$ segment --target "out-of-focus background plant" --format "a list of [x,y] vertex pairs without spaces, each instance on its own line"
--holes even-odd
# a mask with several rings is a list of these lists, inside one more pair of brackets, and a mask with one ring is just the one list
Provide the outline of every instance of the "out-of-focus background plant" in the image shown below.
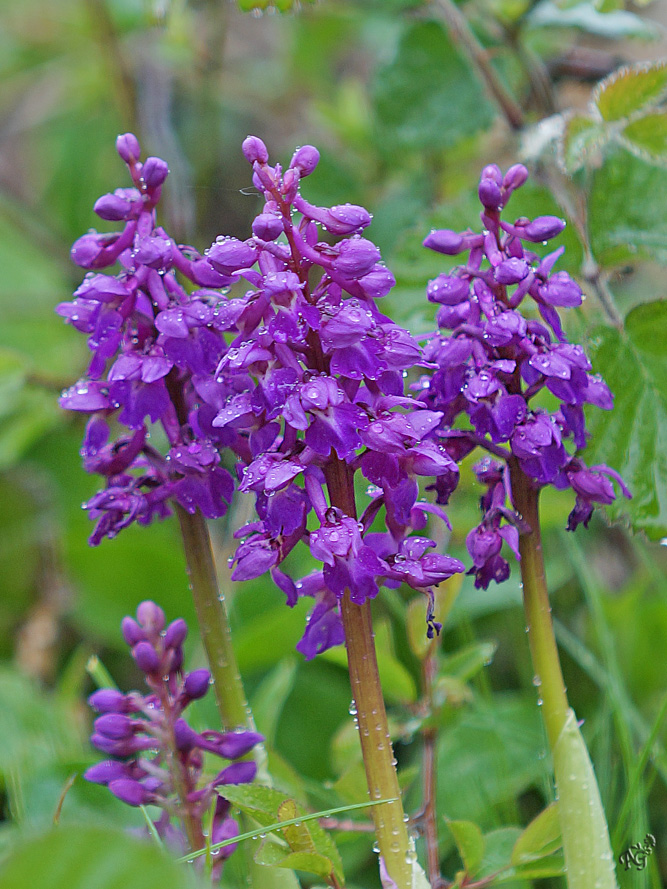
[[[91,526],[80,505],[96,488],[79,463],[82,420],[59,411],[56,395],[80,375],[88,357],[81,337],[52,312],[81,281],[68,256],[70,243],[94,223],[93,200],[124,180],[113,146],[118,132],[137,131],[147,152],[168,159],[171,173],[165,195],[165,225],[177,239],[202,249],[222,231],[245,239],[259,205],[240,146],[248,131],[261,135],[275,157],[290,155],[295,144],[316,143],[323,159],[309,182],[308,199],[316,204],[360,203],[375,214],[370,233],[398,281],[386,312],[417,334],[434,328],[432,308],[424,299],[426,281],[443,270],[442,258],[420,247],[430,228],[475,226],[477,173],[485,163],[524,161],[534,175],[512,202],[515,213],[565,215],[563,267],[576,277],[589,298],[565,320],[617,397],[613,413],[591,412],[591,463],[606,462],[621,472],[635,497],[610,509],[613,526],[597,515],[588,530],[564,538],[570,495],[549,492],[542,503],[547,571],[568,692],[595,764],[616,855],[651,833],[658,842],[643,871],[619,872],[620,885],[656,889],[667,881],[667,446],[667,309],[664,268],[667,261],[667,67],[638,65],[665,52],[666,4],[508,0],[376,0],[309,3],[284,11],[203,0],[0,0],[0,592],[0,774],[2,855],[24,844],[6,870],[11,885],[21,885],[68,842],[73,849],[66,885],[80,887],[122,855],[130,872],[147,867],[141,887],[191,879],[119,834],[128,807],[77,777],[63,798],[68,779],[94,763],[84,696],[94,689],[85,665],[96,654],[123,689],[140,682],[124,654],[118,623],[144,599],[157,599],[169,615],[194,619],[176,525],[170,522],[134,529],[92,551],[86,543]],[[555,840],[547,828],[522,857],[515,844],[522,829],[554,799],[546,743],[535,702],[517,571],[505,584],[475,591],[472,577],[449,580],[441,607],[446,616],[430,710],[424,696],[422,611],[400,591],[384,591],[374,607],[380,666],[408,809],[420,809],[420,736],[426,715],[438,729],[439,808],[451,824],[440,833],[443,873],[478,880],[503,868],[510,887],[562,887]],[[239,497],[227,517],[211,524],[223,586],[228,593],[236,650],[277,787],[313,811],[365,800],[365,790],[343,653],[335,649],[307,664],[294,650],[303,628],[304,607],[289,608],[267,579],[231,585],[226,568],[231,533],[247,519],[249,504]],[[377,885],[377,862],[366,832],[330,820],[350,886]],[[467,466],[450,515],[453,531],[449,552],[466,561],[465,534],[477,520],[480,490]],[[195,637],[185,644],[189,670],[204,663]],[[198,702],[201,726],[215,723],[213,706]],[[231,887],[239,880],[232,856],[223,881]],[[56,815],[60,834],[45,833]]]

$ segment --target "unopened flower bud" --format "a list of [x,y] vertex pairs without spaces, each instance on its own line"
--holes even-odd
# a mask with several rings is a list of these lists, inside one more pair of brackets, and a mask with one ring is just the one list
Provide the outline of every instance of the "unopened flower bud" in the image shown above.
[[502,185],[506,190],[511,192],[520,187],[525,183],[528,177],[528,171],[523,164],[515,164],[508,169],[503,179]]
[[152,645],[148,642],[141,641],[132,650],[132,655],[137,665],[142,672],[147,673],[155,673],[159,672],[160,666],[160,659]]
[[499,185],[493,179],[485,178],[480,181],[478,191],[479,199],[486,209],[495,210],[499,209],[503,202],[503,196]]
[[138,642],[146,640],[146,633],[133,618],[126,616],[121,623],[121,629],[124,640],[130,647],[134,647]]
[[527,224],[523,228],[520,235],[523,239],[535,242],[545,241],[554,238],[562,232],[566,225],[565,220],[555,216],[544,216],[536,218]]
[[163,184],[169,173],[169,169],[167,164],[164,160],[152,156],[147,158],[142,167],[141,175],[146,185],[147,189],[152,190],[157,188]]
[[107,713],[95,719],[94,726],[95,730],[106,737],[115,740],[122,740],[130,737],[134,734],[135,721],[129,717],[118,713]]
[[116,150],[124,162],[128,164],[136,163],[139,159],[141,155],[141,150],[139,142],[135,135],[131,133],[127,133],[118,136],[116,142]]
[[446,229],[432,231],[423,241],[423,246],[427,248],[446,255],[457,255],[464,249],[464,239],[462,234]]
[[159,633],[163,630],[165,623],[165,615],[163,610],[155,603],[150,600],[147,600],[140,603],[136,611],[138,621],[148,632]]
[[[95,213],[103,219],[107,221],[119,221],[128,219],[132,213],[134,204],[138,197],[138,193],[133,189],[119,189],[115,192],[104,195],[96,201],[93,208]],[[134,197],[134,201],[130,198]]]
[[200,669],[191,672],[186,675],[183,688],[183,692],[188,699],[193,700],[199,699],[207,693],[210,683],[210,674],[208,670],[204,669]]
[[107,784],[111,781],[118,780],[127,777],[127,768],[124,763],[112,760],[106,760],[95,765],[86,770],[83,777],[92,783]]
[[118,798],[127,804],[136,807],[149,804],[153,798],[153,794],[145,788],[140,782],[127,778],[122,778],[109,783],[109,790]]
[[527,277],[530,270],[528,263],[524,260],[515,258],[511,258],[501,262],[497,267],[495,271],[495,278],[498,284],[505,285],[515,284]]
[[257,216],[252,224],[253,233],[259,238],[265,241],[272,241],[279,237],[284,231],[283,223],[280,217],[270,213],[265,213]]
[[482,170],[480,180],[482,181],[487,180],[492,182],[499,186],[502,184],[503,178],[500,168],[495,164],[491,164],[485,166]]
[[224,785],[233,785],[249,783],[254,780],[257,770],[257,764],[252,761],[234,763],[224,769],[218,776],[215,782],[215,786]]
[[164,644],[166,648],[175,648],[182,645],[188,634],[188,628],[186,622],[182,618],[178,618],[169,624],[166,630],[164,638]]
[[258,137],[249,135],[242,143],[242,151],[249,163],[259,162],[260,164],[264,164],[268,162],[268,152],[266,146],[262,140]]
[[467,299],[470,293],[470,285],[469,281],[460,277],[442,274],[435,279],[429,282],[427,289],[427,298],[432,302],[450,306],[456,305]]
[[91,707],[100,713],[122,712],[126,702],[125,696],[118,690],[109,688],[105,688],[97,691],[90,696],[88,700]]
[[290,163],[290,168],[298,170],[300,177],[303,178],[311,174],[317,166],[320,157],[319,152],[314,146],[306,145],[296,150]]
[[208,259],[215,269],[225,274],[230,275],[241,269],[250,268],[256,260],[258,255],[258,248],[251,242],[239,240],[235,238],[228,238],[214,243],[208,252]]
[[243,731],[241,732],[229,732],[222,735],[217,744],[217,749],[220,755],[227,759],[236,759],[246,754],[257,744],[264,740],[261,734],[254,732]]
[[369,240],[362,238],[354,238],[342,242],[339,246],[339,255],[333,262],[334,269],[347,278],[359,278],[367,274],[380,259],[381,255],[377,247]]

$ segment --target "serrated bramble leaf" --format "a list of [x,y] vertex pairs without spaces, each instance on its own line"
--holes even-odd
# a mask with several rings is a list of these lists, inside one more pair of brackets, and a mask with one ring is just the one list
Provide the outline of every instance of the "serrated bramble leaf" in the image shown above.
[[474,876],[477,872],[484,856],[485,842],[481,829],[473,822],[460,820],[452,821],[447,820],[447,825],[453,836],[460,856],[468,876]]
[[643,116],[631,122],[623,129],[621,136],[626,147],[634,153],[655,163],[667,163],[667,112],[654,112]]
[[526,862],[530,862],[551,855],[559,849],[562,844],[558,803],[554,802],[550,805],[531,821],[516,841],[512,852],[511,865],[519,865]]
[[613,73],[599,84],[594,95],[594,102],[603,119],[608,122],[619,121],[653,105],[663,97],[667,88],[667,65],[664,61],[648,64],[640,64],[628,67],[624,67]]
[[608,510],[612,516],[627,514],[635,530],[642,530],[652,539],[659,539],[667,535],[667,453],[663,444],[667,438],[667,355],[664,344],[667,340],[667,301],[658,301],[637,306],[626,317],[623,332],[613,328],[599,328],[594,333],[591,359],[596,370],[601,373],[616,397],[612,411],[591,411],[589,427],[592,436],[584,456],[589,464],[605,463],[620,472],[634,497],[630,501],[620,498]]

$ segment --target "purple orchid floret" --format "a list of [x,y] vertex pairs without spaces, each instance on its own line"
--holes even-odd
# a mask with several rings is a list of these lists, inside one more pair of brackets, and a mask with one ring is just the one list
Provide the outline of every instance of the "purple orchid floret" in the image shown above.
[[[578,498],[568,521],[568,530],[589,522],[595,503],[610,504],[616,496],[611,480],[616,481],[625,497],[631,496],[619,475],[607,466],[588,467],[576,453],[587,445],[583,405],[590,404],[609,411],[613,406],[613,396],[580,347],[568,342],[556,308],[580,306],[584,294],[567,272],[551,270],[563,251],[562,247],[541,258],[526,244],[548,241],[561,233],[566,222],[555,216],[516,219],[512,224],[500,218],[510,196],[529,176],[521,164],[511,167],[504,176],[496,165],[485,166],[479,185],[483,232],[432,231],[423,246],[450,256],[468,252],[468,261],[429,282],[426,297],[438,305],[437,323],[446,332],[434,334],[425,346],[425,357],[435,371],[414,384],[424,405],[443,416],[434,434],[443,438],[453,458],[461,459],[468,441],[468,450],[480,445],[505,463],[487,459],[475,468],[479,481],[488,488],[481,500],[483,521],[469,533],[466,542],[477,587],[487,588],[492,579],[499,583],[509,577],[510,565],[500,553],[504,543],[519,558],[518,539],[523,530],[521,517],[513,510],[508,466],[513,460],[535,487],[573,488]],[[550,412],[535,398],[545,389],[561,403],[557,410]],[[436,480],[437,503],[446,504],[454,487]]]
[[[98,763],[87,770],[84,776],[90,782],[106,785],[116,797],[131,806],[154,805],[164,810],[155,825],[160,837],[180,849],[187,849],[193,831],[186,835],[181,822],[199,825],[202,834],[202,821],[214,804],[213,833],[216,842],[238,835],[238,825],[229,815],[230,805],[218,789],[226,785],[253,782],[257,769],[255,761],[244,759],[264,737],[253,731],[220,732],[209,730],[197,732],[188,725],[182,714],[192,701],[204,697],[210,686],[210,672],[203,668],[184,674],[182,646],[187,634],[186,622],[179,618],[165,627],[165,614],[154,602],[146,601],[138,606],[136,618],[126,617],[122,623],[122,632],[137,665],[144,673],[149,693],[130,692],[126,694],[114,689],[101,689],[90,695],[89,704],[98,713],[91,738],[94,747],[113,758]],[[230,763],[213,775],[204,775],[204,753],[226,760]],[[218,868],[234,849],[233,844],[215,852]]]
[[[243,450],[246,446],[232,430],[216,430],[210,423],[229,393],[223,381],[214,381],[214,373],[226,348],[224,335],[234,317],[227,298],[217,288],[226,287],[237,277],[238,259],[219,267],[190,247],[178,246],[156,222],[156,208],[169,170],[165,161],[152,156],[140,162],[141,148],[132,133],[117,139],[117,151],[127,165],[134,188],[120,189],[97,200],[95,210],[102,219],[125,223],[121,232],[107,234],[87,233],[74,244],[71,255],[75,263],[90,271],[70,302],[60,304],[56,311],[78,330],[87,334],[92,358],[85,377],[61,395],[61,406],[90,416],[81,452],[86,470],[104,476],[106,487],[84,505],[97,525],[89,541],[95,546],[134,522],[146,524],[169,515],[174,502],[191,512],[200,509],[209,519],[224,515],[235,488],[230,474],[221,464],[220,447]],[[161,426],[169,445],[165,454],[148,442],[152,423]],[[255,261],[253,249],[239,264]],[[179,276],[196,286],[185,288]],[[111,274],[103,270],[115,266]]]

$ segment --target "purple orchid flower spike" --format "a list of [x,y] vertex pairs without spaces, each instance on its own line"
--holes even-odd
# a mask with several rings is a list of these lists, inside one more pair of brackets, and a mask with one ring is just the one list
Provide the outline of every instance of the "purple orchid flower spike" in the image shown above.
[[[513,508],[507,463],[514,459],[533,487],[573,488],[578,498],[568,523],[569,531],[590,520],[594,503],[611,503],[616,497],[611,479],[615,480],[626,498],[631,495],[618,474],[606,466],[588,468],[576,452],[585,447],[587,438],[583,409],[586,403],[609,411],[613,406],[613,396],[602,379],[594,373],[582,348],[567,341],[556,309],[580,305],[584,297],[578,285],[565,271],[551,271],[563,247],[541,259],[528,244],[550,240],[562,232],[566,222],[553,215],[505,222],[500,215],[512,193],[524,183],[529,175],[523,165],[515,165],[504,175],[494,164],[483,169],[479,187],[484,233],[432,231],[423,242],[426,247],[451,256],[468,251],[467,262],[431,281],[427,288],[427,298],[438,305],[437,322],[448,333],[436,333],[425,346],[425,356],[435,371],[415,385],[425,406],[443,416],[436,433],[452,446],[468,439],[470,448],[480,445],[505,464],[487,460],[476,468],[479,481],[489,487],[481,500],[483,522],[469,533],[466,541],[476,585],[486,589],[491,581],[502,582],[510,575],[509,562],[500,554],[504,544],[519,559],[519,533],[523,533],[522,520]],[[548,412],[538,397],[545,389],[561,402],[557,410]],[[435,484],[439,503],[446,504],[453,487]],[[462,415],[467,417],[471,432],[450,429]]]
[[[210,686],[210,673],[205,668],[183,673],[183,646],[188,630],[185,620],[177,619],[165,627],[165,614],[154,602],[140,603],[135,619],[128,616],[122,621],[122,631],[136,664],[144,674],[149,693],[131,692],[127,694],[108,688],[98,690],[90,696],[89,703],[98,714],[91,739],[95,747],[112,758],[98,763],[87,770],[84,776],[90,782],[107,786],[113,795],[130,806],[154,805],[162,809],[164,814],[154,823],[158,834],[178,850],[203,848],[205,844],[202,822],[215,800],[213,835],[218,841],[238,835],[238,825],[229,815],[230,804],[224,799],[223,785],[250,783],[258,770],[255,761],[244,759],[263,738],[253,731],[223,732],[211,731],[195,732],[182,716],[190,703],[205,696]],[[204,752],[229,762],[214,778],[203,779]],[[215,852],[214,865],[216,873],[235,847],[231,845]]]

